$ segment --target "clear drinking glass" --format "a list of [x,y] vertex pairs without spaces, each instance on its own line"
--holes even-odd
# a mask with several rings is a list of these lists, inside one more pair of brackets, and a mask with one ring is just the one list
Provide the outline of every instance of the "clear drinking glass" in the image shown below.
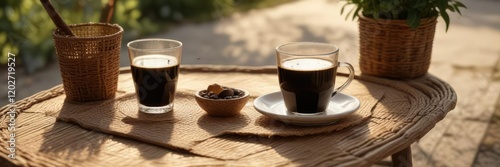
[[[331,98],[336,93],[341,91],[348,86],[354,77],[354,69],[351,64],[344,62],[338,62],[339,48],[334,45],[323,43],[300,42],[290,43],[281,45],[276,48],[276,52],[279,80],[281,90],[285,105],[288,111],[298,114],[316,114],[323,113],[327,108]],[[336,78],[337,70],[339,66],[348,68],[350,72],[348,80],[338,88],[334,88]]]
[[159,114],[166,113],[173,110],[174,103],[173,105],[175,91],[179,73],[179,68],[182,52],[182,43],[178,41],[169,39],[141,39],[132,41],[127,44],[132,74],[138,101],[139,103],[139,111],[151,114]]

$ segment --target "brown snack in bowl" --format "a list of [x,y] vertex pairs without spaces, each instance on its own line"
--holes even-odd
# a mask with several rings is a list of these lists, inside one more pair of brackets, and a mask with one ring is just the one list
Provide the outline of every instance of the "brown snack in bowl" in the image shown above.
[[238,89],[227,87],[216,84],[213,84],[208,86],[207,90],[202,90],[199,95],[204,98],[211,99],[232,99],[242,97],[244,94],[244,92]]

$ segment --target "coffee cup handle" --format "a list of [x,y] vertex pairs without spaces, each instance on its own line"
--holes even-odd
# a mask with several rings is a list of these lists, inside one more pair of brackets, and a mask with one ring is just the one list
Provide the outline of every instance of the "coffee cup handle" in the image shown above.
[[355,74],[353,66],[349,63],[345,62],[338,62],[338,67],[345,67],[349,69],[349,75],[347,80],[344,84],[337,88],[336,88],[332,94],[332,97],[336,95],[338,93],[336,92],[340,92],[344,89],[351,83],[354,78],[354,72]]

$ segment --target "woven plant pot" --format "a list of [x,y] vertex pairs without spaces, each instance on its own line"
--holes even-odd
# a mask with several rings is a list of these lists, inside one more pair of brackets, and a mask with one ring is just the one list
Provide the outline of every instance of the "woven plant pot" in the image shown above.
[[417,29],[413,29],[407,25],[406,20],[387,20],[379,19],[377,20],[360,16],[359,21],[360,63],[360,67],[363,74],[383,77],[405,79],[415,78],[426,74],[429,68],[430,64],[435,28],[437,21],[437,17],[421,19],[421,24]]
[[120,49],[123,30],[119,25],[115,24],[93,23],[85,23],[83,24],[73,24],[68,26],[77,37],[68,37],[61,34],[57,28],[53,33],[53,37],[57,56],[63,81],[64,90],[66,94],[66,99],[70,101],[84,102],[85,101],[94,101],[108,99],[114,97],[117,89],[119,70]]

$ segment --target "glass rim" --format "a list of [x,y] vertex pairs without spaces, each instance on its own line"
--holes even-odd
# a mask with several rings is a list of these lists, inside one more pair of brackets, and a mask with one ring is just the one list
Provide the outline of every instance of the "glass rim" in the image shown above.
[[[183,47],[183,43],[177,40],[160,38],[146,38],[144,39],[138,39],[128,42],[127,45],[128,49],[130,49],[140,51],[168,51],[175,50]],[[143,42],[153,42],[151,41],[166,42],[170,42],[179,44],[176,46],[168,48],[153,48],[155,49],[150,48],[144,49],[146,48],[140,48],[132,46],[131,45],[131,44]]]
[[[339,52],[339,47],[336,45],[327,43],[313,42],[289,42],[291,43],[287,43],[277,46],[275,49],[276,51],[280,53],[295,56],[325,56],[334,54]],[[303,45],[305,44],[321,46],[328,46],[333,48],[331,52],[318,53],[310,54],[302,54],[284,51],[280,49],[280,48],[292,45]]]

